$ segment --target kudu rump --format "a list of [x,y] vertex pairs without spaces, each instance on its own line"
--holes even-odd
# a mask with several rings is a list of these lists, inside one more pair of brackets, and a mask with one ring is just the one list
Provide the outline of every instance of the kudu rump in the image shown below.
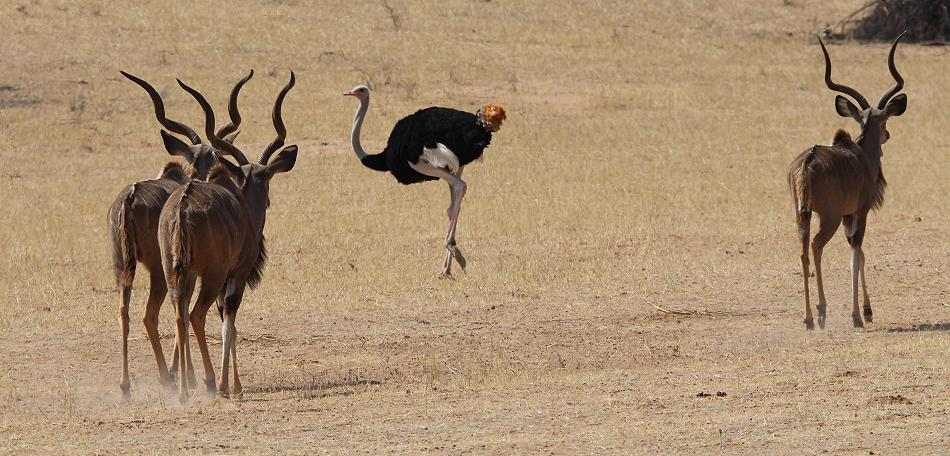
[[[149,83],[128,73],[120,72],[127,78],[142,87],[149,95],[153,103],[157,119],[162,126],[189,139],[191,146],[164,131],[160,132],[168,154],[183,156],[189,165],[188,170],[174,162],[168,163],[156,179],[135,182],[121,191],[110,208],[108,217],[114,272],[119,292],[122,370],[120,384],[124,397],[129,398],[131,387],[128,366],[129,306],[137,263],[141,262],[150,273],[150,289],[143,322],[157,362],[161,384],[170,385],[175,381],[167,367],[159,339],[158,326],[158,314],[166,293],[166,285],[157,238],[159,216],[162,208],[173,191],[193,179],[205,180],[212,166],[218,161],[213,148],[203,142],[193,129],[179,122],[166,118],[163,99]],[[232,142],[241,121],[237,105],[238,95],[242,87],[253,75],[253,71],[237,83],[232,90],[229,103],[230,122],[218,131],[218,136],[226,136]],[[173,361],[173,372],[179,362],[176,350]]]
[[[170,300],[176,307],[176,345],[180,353],[188,353],[188,332],[189,320],[193,327],[204,365],[208,392],[215,392],[214,373],[208,353],[204,327],[207,310],[216,299],[222,319],[222,344],[221,377],[217,390],[222,396],[229,393],[228,374],[229,358],[234,360],[234,384],[231,393],[239,396],[241,389],[237,368],[235,319],[247,284],[253,288],[259,283],[266,256],[263,232],[269,200],[269,182],[275,174],[290,171],[296,162],[297,148],[294,144],[283,149],[270,161],[271,155],[284,144],[286,133],[281,114],[283,100],[296,81],[292,71],[290,80],[277,97],[273,111],[273,121],[277,136],[264,150],[257,163],[251,163],[238,148],[220,138],[214,131],[214,112],[200,93],[179,81],[180,85],[198,101],[206,115],[206,136],[220,153],[230,155],[238,161],[239,167],[222,158],[209,174],[207,182],[191,181],[180,187],[170,196],[161,213],[158,230],[159,247]],[[194,308],[189,317],[188,308],[195,280],[201,277],[201,287]],[[182,380],[179,384],[180,401],[188,401],[188,383]],[[179,374],[184,378],[186,368],[182,363]]]
[[808,246],[811,215],[815,211],[820,217],[820,228],[812,243],[818,291],[818,325],[824,329],[826,316],[826,300],[823,288],[821,265],[822,250],[843,220],[847,239],[852,251],[851,267],[852,283],[852,318],[854,327],[863,327],[864,323],[858,305],[858,281],[860,277],[864,297],[863,306],[864,321],[872,322],[872,312],[865,282],[865,260],[862,247],[868,212],[882,205],[886,182],[881,169],[882,144],[890,138],[885,124],[891,116],[900,116],[906,110],[907,96],[899,93],[905,84],[894,63],[894,54],[903,33],[891,45],[888,57],[888,68],[896,83],[880,99],[876,107],[872,107],[858,91],[850,87],[832,82],[831,76],[831,60],[823,42],[819,39],[825,60],[825,82],[829,89],[851,96],[858,103],[858,107],[841,95],[836,96],[835,107],[840,116],[853,118],[861,126],[861,134],[855,142],[845,130],[840,130],[835,134],[831,146],[816,145],[800,154],[789,166],[788,181],[797,212],[796,220],[801,240],[801,260],[805,299],[805,324],[808,329],[814,328],[809,295],[809,269]]

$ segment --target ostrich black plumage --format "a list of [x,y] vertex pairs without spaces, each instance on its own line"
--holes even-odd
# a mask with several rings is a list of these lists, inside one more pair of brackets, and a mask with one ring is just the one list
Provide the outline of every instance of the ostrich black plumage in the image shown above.
[[495,104],[487,104],[475,114],[442,107],[425,108],[398,121],[388,139],[386,148],[378,154],[367,154],[360,144],[360,134],[363,121],[369,106],[369,88],[360,84],[344,95],[358,97],[360,104],[355,116],[351,137],[353,149],[363,165],[377,171],[390,172],[402,185],[441,179],[448,183],[451,195],[451,203],[448,209],[449,226],[446,238],[446,250],[441,276],[451,276],[451,260],[455,259],[464,271],[466,261],[457,245],[455,237],[460,208],[467,186],[461,178],[464,166],[479,158],[490,143],[493,132],[497,132],[505,118],[504,108]]

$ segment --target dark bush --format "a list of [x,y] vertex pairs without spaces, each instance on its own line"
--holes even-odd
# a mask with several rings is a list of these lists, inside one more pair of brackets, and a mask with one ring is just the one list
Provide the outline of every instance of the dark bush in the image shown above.
[[840,38],[863,40],[875,40],[888,41],[892,40],[905,30],[909,31],[903,41],[907,42],[946,43],[950,40],[950,0],[875,0],[865,4],[838,24],[836,36]]

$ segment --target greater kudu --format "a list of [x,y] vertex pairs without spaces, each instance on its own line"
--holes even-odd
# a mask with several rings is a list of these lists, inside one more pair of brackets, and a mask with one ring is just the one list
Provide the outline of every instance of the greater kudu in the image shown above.
[[881,169],[882,146],[890,137],[885,125],[890,116],[900,116],[906,110],[907,96],[899,93],[905,84],[894,63],[894,53],[903,33],[893,42],[888,55],[888,68],[896,83],[880,99],[876,107],[872,107],[858,91],[850,87],[835,83],[831,79],[831,60],[823,42],[819,39],[825,62],[825,82],[829,89],[849,95],[857,101],[860,108],[841,95],[836,96],[835,105],[838,115],[855,119],[861,127],[861,134],[855,142],[845,130],[838,130],[830,146],[816,145],[800,154],[791,164],[788,171],[788,182],[797,213],[796,221],[801,239],[801,259],[805,298],[805,324],[808,329],[814,328],[809,295],[809,267],[808,248],[811,214],[816,211],[820,217],[820,228],[812,243],[818,291],[818,325],[824,329],[826,314],[826,300],[823,288],[821,266],[822,249],[844,221],[847,239],[852,251],[851,267],[852,283],[852,318],[854,327],[864,327],[858,304],[858,281],[860,277],[864,298],[864,320],[872,322],[872,312],[865,282],[865,260],[862,247],[868,212],[882,205],[886,182]]
[[[283,99],[296,82],[292,71],[290,80],[277,97],[273,112],[273,120],[277,136],[264,150],[257,163],[250,163],[237,147],[224,141],[214,133],[214,112],[200,93],[179,81],[180,85],[198,101],[206,115],[206,135],[214,147],[236,159],[240,166],[235,166],[225,159],[212,169],[207,182],[192,181],[177,189],[169,198],[161,213],[158,234],[159,244],[171,303],[176,307],[176,343],[180,352],[187,353],[189,320],[193,327],[205,369],[207,390],[227,396],[229,392],[228,370],[230,358],[234,361],[234,388],[230,391],[237,396],[242,392],[237,368],[235,318],[247,284],[254,288],[259,283],[266,258],[263,232],[269,200],[269,182],[275,174],[290,171],[295,163],[298,148],[294,145],[286,147],[270,162],[271,155],[283,145],[286,134],[281,115]],[[222,321],[222,346],[221,379],[217,389],[205,338],[205,320],[207,311],[216,298]],[[195,277],[201,277],[201,286],[193,312],[188,313],[190,294],[187,283]],[[179,382],[180,401],[187,401],[188,387],[186,382]]]
[[[218,161],[213,147],[204,143],[193,129],[179,122],[166,118],[163,100],[158,92],[147,82],[123,71],[122,75],[142,87],[149,95],[153,103],[156,116],[160,124],[173,132],[188,137],[192,145],[187,144],[164,131],[160,131],[168,154],[183,156],[189,165],[187,170],[175,162],[168,163],[157,178],[133,183],[122,190],[110,208],[108,217],[114,271],[120,299],[120,319],[122,371],[119,385],[125,398],[130,396],[130,382],[128,364],[129,308],[137,263],[141,262],[150,273],[150,289],[143,322],[158,365],[160,381],[167,386],[175,382],[166,365],[159,339],[158,326],[158,314],[166,293],[166,285],[157,238],[159,214],[169,195],[177,188],[192,179],[206,179],[209,170]],[[219,136],[226,136],[228,142],[233,141],[241,122],[237,104],[238,95],[242,87],[253,75],[253,71],[237,82],[230,94],[229,107],[230,122],[217,131]],[[177,366],[179,356],[176,349],[173,361],[173,372]],[[187,362],[191,371],[190,355]]]

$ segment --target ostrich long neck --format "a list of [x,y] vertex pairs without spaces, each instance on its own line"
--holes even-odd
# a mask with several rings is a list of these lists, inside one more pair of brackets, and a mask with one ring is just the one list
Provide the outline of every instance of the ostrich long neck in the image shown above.
[[360,105],[355,115],[351,136],[352,146],[357,156],[361,161],[368,155],[361,145],[360,140],[360,135],[363,121],[369,106],[369,98],[368,96],[364,99],[360,99]]

